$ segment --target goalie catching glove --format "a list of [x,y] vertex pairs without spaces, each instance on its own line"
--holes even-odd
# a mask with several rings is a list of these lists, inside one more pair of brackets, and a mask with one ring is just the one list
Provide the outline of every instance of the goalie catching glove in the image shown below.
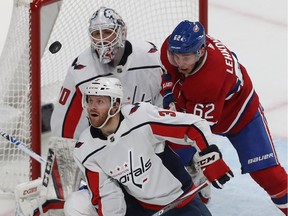
[[222,155],[220,151],[216,145],[211,145],[204,150],[198,153],[196,153],[193,159],[196,168],[200,167],[202,170],[207,179],[213,184],[213,186],[219,189],[222,189],[224,184],[228,181],[233,177],[234,177],[233,173],[227,165],[222,158]]

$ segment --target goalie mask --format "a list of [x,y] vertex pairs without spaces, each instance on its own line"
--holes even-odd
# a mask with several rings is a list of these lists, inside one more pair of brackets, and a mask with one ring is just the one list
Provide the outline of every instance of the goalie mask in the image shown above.
[[[90,85],[85,88],[84,94],[82,98],[82,103],[83,109],[87,111],[88,104],[88,96],[109,96],[110,98],[110,107],[108,111],[108,116],[102,125],[97,128],[102,128],[108,121],[111,117],[115,116],[120,110],[123,98],[123,91],[121,83],[119,79],[110,77],[100,77],[92,81]],[[114,114],[110,114],[113,107],[116,102],[119,102],[119,108]]]
[[114,58],[119,48],[124,48],[125,44],[126,36],[126,26],[124,22],[118,13],[117,13],[111,8],[102,7],[96,11],[92,16],[89,23],[89,33],[92,47],[95,49],[98,54],[101,63],[105,64],[111,62]]

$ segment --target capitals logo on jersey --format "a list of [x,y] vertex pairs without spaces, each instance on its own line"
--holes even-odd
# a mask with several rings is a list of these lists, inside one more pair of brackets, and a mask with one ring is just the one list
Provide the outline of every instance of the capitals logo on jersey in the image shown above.
[[141,155],[138,159],[139,162],[133,163],[132,150],[129,150],[128,155],[129,153],[129,161],[128,163],[124,163],[123,167],[117,166],[115,170],[115,171],[110,170],[110,175],[111,173],[112,177],[117,178],[120,183],[122,184],[126,184],[130,182],[137,187],[142,189],[143,185],[143,183],[147,182],[149,178],[147,177],[150,175],[145,175],[152,166],[151,160],[150,159],[146,159],[146,161]]
[[139,107],[139,103],[135,103],[134,106],[135,107],[132,107],[129,113],[129,115],[130,115],[137,111],[140,106]]
[[75,148],[80,148],[84,142],[81,142],[77,141],[75,145]]
[[78,58],[77,58],[73,61],[72,65],[74,68],[74,70],[80,70],[86,67],[86,66],[79,64],[77,64]]
[[154,53],[158,51],[157,46],[156,48],[156,44],[155,46],[152,42],[147,42],[152,45],[152,48],[147,52],[150,53]]

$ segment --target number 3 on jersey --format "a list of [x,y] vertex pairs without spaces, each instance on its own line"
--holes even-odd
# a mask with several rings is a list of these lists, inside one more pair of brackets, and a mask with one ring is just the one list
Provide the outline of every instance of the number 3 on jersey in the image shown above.
[[66,103],[71,91],[69,89],[63,88],[61,90],[60,99],[59,97],[59,102],[61,105],[65,105],[65,103]]
[[215,105],[212,103],[208,104],[197,104],[195,105],[193,114],[197,115],[207,120],[210,120],[214,118],[214,115],[213,117],[212,113],[215,109]]
[[160,116],[164,116],[168,115],[172,117],[175,117],[176,115],[177,114],[173,111],[167,110],[162,110],[158,112],[160,113],[159,114]]

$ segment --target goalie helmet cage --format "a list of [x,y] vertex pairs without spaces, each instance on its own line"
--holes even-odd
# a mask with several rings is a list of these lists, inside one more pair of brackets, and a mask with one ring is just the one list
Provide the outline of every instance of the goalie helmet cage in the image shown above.
[[[173,30],[178,23],[184,19],[193,20],[200,20],[207,30],[207,12],[208,4],[207,0],[139,0],[135,1],[125,0],[14,0],[14,4],[9,29],[3,51],[0,60],[1,79],[0,88],[1,92],[0,99],[0,128],[15,137],[39,155],[41,151],[41,107],[56,101],[69,66],[77,56],[90,45],[88,33],[88,20],[101,5],[113,8],[121,15],[127,26],[127,40],[139,39],[153,42],[159,48],[164,40]],[[0,174],[2,178],[0,182],[0,190],[4,192],[14,192],[15,185],[41,176],[41,165],[16,147],[0,137]],[[60,41],[62,48],[54,54],[48,48],[56,41]]]

